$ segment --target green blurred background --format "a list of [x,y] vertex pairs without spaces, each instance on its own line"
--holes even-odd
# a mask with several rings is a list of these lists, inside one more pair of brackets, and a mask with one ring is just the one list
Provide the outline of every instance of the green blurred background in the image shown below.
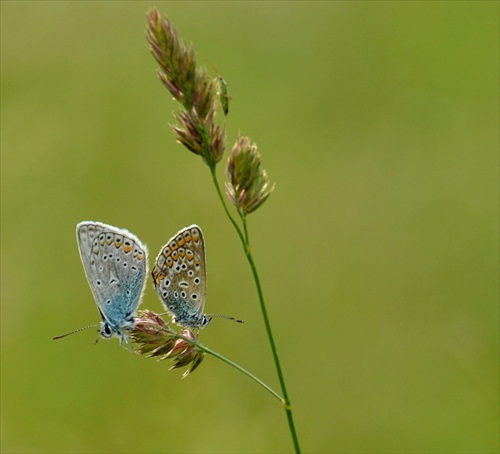
[[[205,231],[208,259],[208,311],[242,317],[245,325],[216,320],[201,336],[202,342],[245,367],[279,390],[251,276],[236,236],[221,209],[202,161],[176,144],[168,125],[177,107],[156,77],[156,65],[145,43],[145,13],[150,5],[169,15],[182,37],[194,43],[200,64],[211,60],[228,82],[233,99],[227,125],[230,147],[239,130],[257,142],[276,189],[267,203],[249,219],[255,257],[260,273],[304,452],[498,452],[498,315],[498,62],[499,2],[1,2],[2,113],[1,452],[283,452],[293,450],[281,404],[242,374],[210,357],[185,381],[165,363],[130,356],[115,340],[92,345],[97,335],[91,329],[54,343],[52,337],[100,320],[77,253],[75,226],[81,220],[97,220],[131,230],[150,246],[150,264],[160,248],[180,227],[197,222]],[[149,280],[143,307],[161,310]]]

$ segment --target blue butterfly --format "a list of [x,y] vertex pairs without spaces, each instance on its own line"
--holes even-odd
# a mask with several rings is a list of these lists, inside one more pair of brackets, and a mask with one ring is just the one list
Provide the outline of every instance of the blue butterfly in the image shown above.
[[116,336],[120,338],[120,343],[128,341],[127,332],[135,327],[134,317],[141,300],[145,285],[147,272],[147,248],[137,237],[128,231],[98,222],[86,221],[77,224],[77,241],[86,276],[102,319],[99,332],[102,337],[106,339]]

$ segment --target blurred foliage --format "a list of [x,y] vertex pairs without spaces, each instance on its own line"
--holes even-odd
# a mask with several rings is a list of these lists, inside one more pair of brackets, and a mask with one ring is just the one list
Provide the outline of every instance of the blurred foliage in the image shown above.
[[[250,219],[253,249],[262,279],[304,452],[498,452],[499,418],[498,196],[499,2],[157,2],[154,6],[170,17],[182,37],[193,42],[200,62],[211,60],[228,83],[232,99],[227,124],[230,148],[239,130],[256,141],[271,179],[277,183],[272,198]],[[176,143],[168,125],[177,106],[156,77],[156,64],[147,49],[145,35],[147,2],[1,2],[2,103],[1,163],[1,341],[1,452],[281,452],[292,449],[281,408],[253,382],[211,357],[186,381],[165,364],[130,356],[115,340],[92,345],[97,334],[87,331],[56,342],[51,337],[99,321],[77,252],[74,227],[81,220],[103,221],[130,230],[150,246],[150,264],[160,248],[177,230],[193,222],[203,227],[207,243],[208,277],[207,311],[233,315],[246,320],[244,325],[215,320],[201,335],[201,342],[241,364],[275,387],[276,380],[254,290],[237,238],[223,215],[203,163]],[[143,308],[161,309],[149,282]]]

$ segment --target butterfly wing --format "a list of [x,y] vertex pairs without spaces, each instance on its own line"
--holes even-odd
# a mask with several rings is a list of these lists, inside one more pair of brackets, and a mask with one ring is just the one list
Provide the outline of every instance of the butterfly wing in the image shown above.
[[203,313],[205,303],[206,287],[205,247],[202,231],[197,225],[191,225],[178,232],[161,250],[156,260],[152,273],[153,281],[156,291],[166,308],[174,317],[174,322],[184,327],[199,327],[204,326],[208,323]]
[[143,294],[147,272],[147,248],[136,236],[126,230],[96,222],[80,222],[77,226],[77,239],[81,258],[87,278],[100,313],[103,319],[101,334],[105,337],[109,337],[113,334],[120,334],[121,330],[133,328],[134,324],[134,316]]

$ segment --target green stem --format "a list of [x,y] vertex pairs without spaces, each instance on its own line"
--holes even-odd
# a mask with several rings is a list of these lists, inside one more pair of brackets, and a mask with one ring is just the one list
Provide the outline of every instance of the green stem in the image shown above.
[[245,213],[240,210],[238,210],[238,212],[242,221],[244,229],[246,243],[249,250],[250,248],[250,244],[248,231],[247,226],[246,217]]
[[[244,235],[238,224],[231,215],[222,194],[216,174],[216,164],[211,160],[210,153],[210,144],[207,130],[203,130],[199,131],[203,139],[205,147],[205,154],[215,188],[224,210],[226,214],[236,231],[239,237],[243,247],[245,255],[252,271],[258,294],[261,311],[263,316],[267,334],[271,348],[280,385],[283,395],[282,404],[286,412],[290,431],[296,453],[301,453],[297,435],[294,424],[291,404],[287,394],[285,382],[271,328],[270,322],[268,317],[263,294],[257,270],[251,253],[245,213],[238,208],[238,213],[242,221],[244,229]],[[235,364],[235,367],[240,367]]]
[[211,172],[212,180],[216,189],[219,198],[226,214],[236,231],[243,245],[246,245],[245,239],[237,223],[231,215],[225,202],[225,200],[221,191],[219,185],[215,170],[215,166],[214,168],[210,168]]
[[260,281],[256,267],[249,246],[246,252],[246,256],[251,268],[254,279],[257,289],[261,310],[263,316],[266,329],[274,360],[281,388],[284,398],[282,403],[286,412],[290,430],[292,437],[296,453],[300,453],[300,448],[297,435],[294,424],[291,405],[286,388],[284,377],[281,367],[277,350],[272,333],[270,322],[268,316]]
[[258,294],[259,302],[265,325],[267,334],[271,348],[280,385],[283,395],[282,403],[287,415],[288,422],[296,454],[301,452],[294,423],[291,405],[287,392],[284,378],[281,367],[277,350],[272,333],[271,327],[265,304],[264,298],[257,270],[250,250],[249,239],[245,213],[238,211],[244,227],[244,236],[235,220],[230,214],[224,199],[222,195],[214,168],[211,168],[212,179],[218,195],[226,214],[235,228],[240,239],[248,262],[252,271]]
[[203,345],[197,342],[180,335],[177,336],[196,346],[201,350],[219,359],[229,365],[237,369],[255,381],[269,392],[275,397],[282,402],[284,401],[281,395],[280,395],[269,386],[253,374],[236,363]]

